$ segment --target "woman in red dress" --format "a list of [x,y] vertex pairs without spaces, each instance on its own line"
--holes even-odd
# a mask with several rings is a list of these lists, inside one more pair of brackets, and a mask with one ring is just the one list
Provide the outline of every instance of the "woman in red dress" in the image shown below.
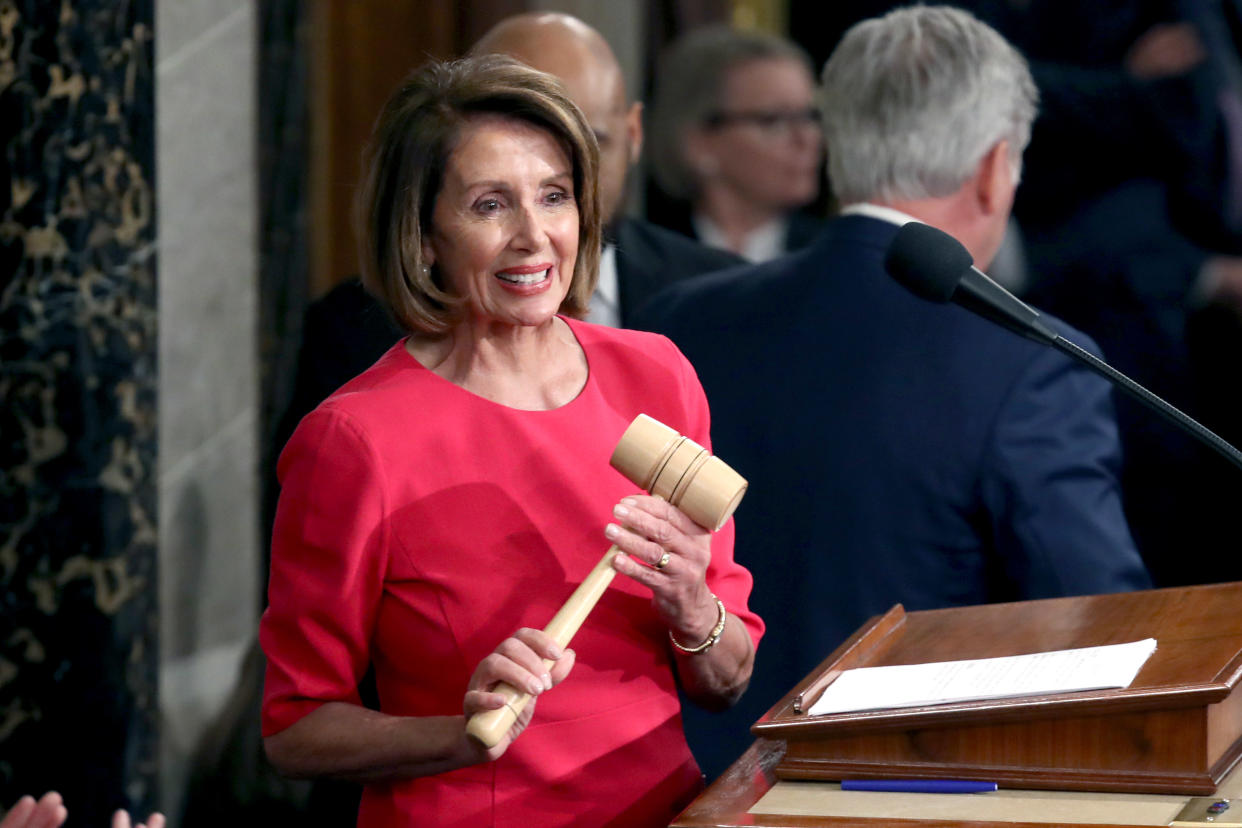
[[[708,407],[692,368],[664,337],[581,323],[594,283],[600,248],[596,144],[587,124],[554,78],[493,55],[422,68],[393,96],[377,124],[360,201],[366,280],[410,334],[303,420],[279,460],[282,491],[273,539],[270,603],[259,636],[268,660],[263,715],[265,747],[276,767],[289,774],[365,781],[359,825],[666,825],[699,791],[703,781],[682,734],[678,688],[697,704],[720,707],[736,699],[748,682],[763,623],[746,608],[751,576],[732,560],[732,523],[713,536],[666,502],[645,495],[607,463],[619,436],[643,412],[708,447]],[[563,653],[541,630],[611,542],[622,550],[613,564],[619,575]],[[501,681],[535,695],[501,743],[488,750],[464,733],[467,718],[504,703],[492,690]],[[373,666],[381,709],[362,707],[356,687]]]

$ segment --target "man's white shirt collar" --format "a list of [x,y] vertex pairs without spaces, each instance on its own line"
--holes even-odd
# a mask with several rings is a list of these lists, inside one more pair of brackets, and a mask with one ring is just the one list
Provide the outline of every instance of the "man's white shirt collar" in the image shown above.
[[[788,228],[789,220],[787,216],[782,216],[756,228],[747,234],[741,256],[752,263],[762,263],[778,257],[785,252],[784,243]],[[691,219],[697,237],[704,245],[730,251],[728,238],[715,222],[703,214],[694,214]]]
[[599,267],[599,276],[596,287],[589,304],[587,321],[612,327],[620,327],[619,282],[616,263],[616,247],[612,244],[605,244],[602,250]]
[[916,218],[896,209],[871,203],[861,202],[845,206],[839,211],[841,215],[862,215],[877,219],[901,226],[913,222],[920,222]]

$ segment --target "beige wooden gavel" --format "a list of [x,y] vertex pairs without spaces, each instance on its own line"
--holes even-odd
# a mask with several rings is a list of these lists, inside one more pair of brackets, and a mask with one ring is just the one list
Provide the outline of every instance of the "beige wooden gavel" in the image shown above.
[[[645,414],[640,414],[624,432],[610,460],[610,464],[641,488],[679,508],[700,526],[715,531],[722,527],[739,504],[747,487],[747,481],[701,446]],[[543,630],[561,647],[565,648],[609,585],[615,573],[611,563],[619,550],[614,544],[604,555]],[[505,706],[471,716],[466,732],[489,748],[498,744],[532,697],[502,682],[492,690],[506,697]]]

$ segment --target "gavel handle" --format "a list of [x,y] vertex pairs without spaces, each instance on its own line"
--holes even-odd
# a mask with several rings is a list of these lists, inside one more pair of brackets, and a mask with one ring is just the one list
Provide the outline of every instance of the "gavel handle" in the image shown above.
[[[615,573],[611,563],[619,549],[615,545],[610,548],[546,626],[544,631],[564,650],[611,582]],[[505,696],[505,706],[476,714],[467,723],[466,732],[490,749],[500,742],[532,697],[502,682],[491,691]],[[552,661],[544,659],[544,665],[550,668]]]

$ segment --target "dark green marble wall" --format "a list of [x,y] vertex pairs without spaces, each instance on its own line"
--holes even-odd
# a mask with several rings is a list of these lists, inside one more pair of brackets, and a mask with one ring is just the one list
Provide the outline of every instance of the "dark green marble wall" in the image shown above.
[[65,795],[72,825],[107,825],[111,810],[124,806],[145,815],[155,802],[157,730],[156,483],[156,333],[153,6],[152,0],[0,0],[0,322],[0,808],[22,795],[56,788]]

